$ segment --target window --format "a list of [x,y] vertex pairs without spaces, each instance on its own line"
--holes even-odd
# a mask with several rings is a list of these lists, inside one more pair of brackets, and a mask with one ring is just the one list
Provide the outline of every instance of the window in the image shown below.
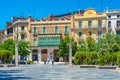
[[36,30],[37,30],[35,26],[34,29],[34,35],[38,34],[37,33]]
[[120,27],[120,21],[117,21],[116,25],[117,23],[117,25],[115,26]]
[[112,27],[111,26],[111,21],[108,21],[108,28]]
[[116,30],[116,34],[120,36],[120,30]]
[[24,26],[21,26],[21,31],[24,31]]
[[78,46],[81,46],[81,41],[78,41]]
[[100,20],[98,20],[98,27],[101,27],[102,23],[102,21]]
[[108,16],[108,18],[111,18],[111,16]]
[[90,21],[88,21],[88,28],[91,28],[92,24],[92,22]]
[[34,39],[33,44],[35,46],[37,46],[37,42],[36,39]]
[[102,33],[102,31],[98,31],[98,37],[101,37]]
[[68,26],[65,26],[64,30],[64,34],[68,34]]
[[21,40],[24,40],[25,36],[23,33],[21,36]]
[[46,27],[43,27],[43,34],[47,33],[46,32]]
[[55,33],[58,33],[58,26],[55,26]]
[[82,36],[82,32],[79,32],[78,34],[80,39]]
[[80,20],[79,24],[79,28],[82,28],[82,22]]
[[117,18],[120,18],[120,15],[117,15]]
[[90,30],[89,33],[90,37],[92,34],[92,32]]

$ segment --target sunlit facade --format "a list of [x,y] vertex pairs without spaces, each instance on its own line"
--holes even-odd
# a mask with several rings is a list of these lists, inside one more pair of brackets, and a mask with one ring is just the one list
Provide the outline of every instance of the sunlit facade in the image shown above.
[[106,13],[107,17],[106,15],[107,25],[106,27],[107,31],[107,32],[111,32],[111,31],[118,35],[120,35],[120,10],[107,10]]
[[73,21],[74,25],[73,23],[74,37],[75,39],[78,43],[79,46],[81,44],[81,40],[84,39],[86,39],[88,36],[87,35],[89,32],[89,37],[90,37],[94,39],[95,40],[96,40],[106,33],[106,13],[104,13],[96,12],[94,9],[90,8],[91,9],[86,9],[86,10],[81,12],[80,14],[76,14],[71,17],[73,17]]
[[[120,28],[119,30],[119,25],[120,19],[119,21],[120,13],[118,9],[117,12],[114,11],[98,12],[91,8],[84,10],[79,10],[75,12],[67,13],[69,14],[64,14],[56,16],[52,15],[52,14],[45,18],[39,19],[41,20],[37,20],[33,19],[30,15],[28,18],[18,17],[14,17],[12,18],[12,22],[7,22],[6,25],[6,30],[7,34],[6,39],[11,38],[15,40],[17,34],[18,40],[18,41],[22,40],[30,42],[31,52],[29,56],[28,57],[29,60],[38,61],[43,61],[43,59],[52,58],[54,58],[56,62],[57,60],[56,55],[59,50],[58,49],[58,45],[60,44],[60,40],[66,36],[67,34],[69,37],[73,37],[77,42],[79,47],[80,44],[81,46],[81,41],[82,39],[86,39],[88,36],[92,38],[97,42],[99,38],[101,38],[106,32],[113,31],[117,34],[119,34]],[[111,24],[111,28],[110,27]],[[111,23],[110,22],[111,20]]]

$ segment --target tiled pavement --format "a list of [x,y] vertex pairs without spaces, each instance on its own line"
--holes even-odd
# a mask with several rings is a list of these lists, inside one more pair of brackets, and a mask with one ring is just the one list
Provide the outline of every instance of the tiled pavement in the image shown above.
[[50,64],[45,64],[47,65],[41,64],[35,64],[33,65],[26,65],[17,67],[5,68],[0,68],[0,80],[120,80],[120,73],[116,72],[115,70],[111,70],[97,69],[85,69],[81,68],[83,69],[77,68],[70,68],[66,65],[60,65],[56,64],[53,66]]

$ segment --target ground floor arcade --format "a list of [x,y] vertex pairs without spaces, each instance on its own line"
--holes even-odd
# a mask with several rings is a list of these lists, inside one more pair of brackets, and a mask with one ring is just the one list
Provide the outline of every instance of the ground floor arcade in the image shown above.
[[29,60],[35,61],[39,61],[39,62],[44,60],[45,59],[50,58],[50,59],[54,58],[55,61],[60,61],[58,60],[56,54],[57,56],[58,48],[56,47],[32,47],[32,52],[29,56]]

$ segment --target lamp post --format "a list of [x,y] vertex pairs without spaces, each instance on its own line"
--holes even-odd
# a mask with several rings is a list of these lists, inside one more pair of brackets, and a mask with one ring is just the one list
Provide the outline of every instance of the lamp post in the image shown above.
[[72,67],[72,42],[70,40],[69,47],[69,67]]
[[16,27],[15,36],[15,66],[18,66],[18,27]]

